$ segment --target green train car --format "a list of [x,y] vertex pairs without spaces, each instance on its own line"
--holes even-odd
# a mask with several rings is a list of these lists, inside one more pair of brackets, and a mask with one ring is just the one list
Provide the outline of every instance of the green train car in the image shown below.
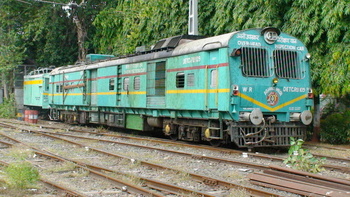
[[51,67],[47,68],[40,68],[30,72],[28,75],[24,76],[23,89],[24,93],[23,102],[25,107],[28,108],[42,111],[44,109],[49,109],[49,74],[52,70],[54,68]]
[[60,67],[50,72],[49,93],[50,117],[57,120],[84,124],[91,123],[138,130],[152,130],[161,132],[173,139],[199,142],[207,141],[214,145],[233,143],[238,147],[277,147],[290,145],[290,137],[306,138],[306,127],[312,120],[313,93],[310,84],[309,54],[305,46],[298,39],[275,28],[269,28],[244,30],[207,38],[186,35],[173,37],[161,40],[149,51],[142,51],[132,55],[84,65]]

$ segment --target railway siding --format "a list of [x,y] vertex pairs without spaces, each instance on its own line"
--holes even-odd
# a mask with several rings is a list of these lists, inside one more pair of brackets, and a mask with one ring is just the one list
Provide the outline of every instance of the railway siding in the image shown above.
[[[187,147],[182,143],[172,143],[169,141],[150,138],[146,138],[142,139],[137,137],[123,136],[117,137],[121,134],[106,132],[92,132],[88,133],[84,132],[72,131],[65,126],[61,125],[58,127],[63,129],[47,129],[45,125],[40,128],[33,125],[22,126],[24,132],[5,130],[6,135],[21,139],[36,146],[40,149],[44,149],[49,150],[65,157],[68,154],[71,162],[79,163],[90,168],[93,165],[102,167],[102,171],[115,174],[115,171],[124,172],[121,177],[133,177],[141,176],[143,186],[147,186],[146,180],[155,179],[159,179],[164,182],[168,182],[170,185],[185,186],[194,192],[203,192],[209,196],[229,196],[233,191],[242,190],[248,191],[252,187],[251,192],[258,191],[265,191],[266,194],[260,193],[255,196],[264,196],[271,192],[270,196],[298,196],[289,192],[280,192],[281,188],[277,188],[273,190],[251,184],[247,175],[257,173],[262,173],[264,169],[268,169],[270,164],[281,166],[283,162],[266,157],[262,158],[256,156],[264,154],[249,154],[247,158],[242,156],[242,152],[235,150],[209,148],[205,146],[191,145]],[[173,151],[172,154],[162,149],[168,149]],[[109,156],[104,155],[104,152],[113,154]],[[150,188],[160,190],[155,186],[150,186]],[[92,129],[81,128],[81,130],[90,130]],[[221,159],[221,161],[215,161],[214,159]],[[117,154],[120,158],[114,158]],[[165,170],[164,166],[170,168]],[[96,194],[96,191],[89,192]],[[16,126],[21,126],[16,122]],[[237,164],[232,164],[233,160]],[[171,190],[167,192],[171,195]]]

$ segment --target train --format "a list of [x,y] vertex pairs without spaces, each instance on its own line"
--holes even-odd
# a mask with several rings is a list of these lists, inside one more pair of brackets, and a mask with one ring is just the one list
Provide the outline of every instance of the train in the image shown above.
[[174,140],[209,143],[214,146],[232,144],[239,148],[274,147],[290,146],[290,137],[305,139],[308,126],[312,121],[313,96],[310,73],[310,55],[304,44],[296,38],[273,27],[242,30],[211,37],[188,35],[175,36],[159,40],[149,51],[140,46],[134,54],[117,57],[99,54],[89,54],[90,61],[86,63],[38,70],[24,77],[24,105],[29,109],[46,110],[50,119],[70,123],[103,125],[135,130],[160,132]]

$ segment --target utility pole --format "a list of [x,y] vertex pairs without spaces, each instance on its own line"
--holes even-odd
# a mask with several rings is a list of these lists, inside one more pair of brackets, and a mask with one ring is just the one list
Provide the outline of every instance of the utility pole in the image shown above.
[[198,0],[189,0],[189,15],[188,30],[188,34],[191,35],[198,35]]

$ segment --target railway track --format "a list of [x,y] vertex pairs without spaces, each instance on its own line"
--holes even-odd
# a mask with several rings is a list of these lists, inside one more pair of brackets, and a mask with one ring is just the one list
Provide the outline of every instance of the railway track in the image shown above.
[[341,197],[345,197],[350,196],[350,181],[346,180],[336,179],[326,177],[314,174],[298,171],[291,169],[282,168],[278,166],[271,166],[272,169],[266,170],[262,173],[252,173],[248,175],[250,179],[251,183],[263,186],[277,189],[281,188],[287,191],[304,196],[322,197],[324,196]]
[[[46,135],[47,137],[54,138],[67,141],[72,141],[65,138],[74,138],[82,140],[90,140],[88,141],[98,140],[104,143],[114,144],[118,144],[126,146],[135,146],[141,149],[142,148],[153,149],[153,151],[166,151],[156,147],[152,147],[149,145],[136,145],[131,143],[121,142],[114,139],[129,139],[141,141],[146,139],[144,138],[130,137],[107,133],[100,133],[83,131],[74,129],[70,129],[77,133],[85,133],[89,135],[93,134],[94,135],[103,136],[113,138],[113,140],[109,139],[99,139],[88,136],[80,136],[69,134],[63,134],[60,132],[36,131],[32,130],[29,132],[35,132],[41,135]],[[203,160],[208,160],[218,162],[222,162],[229,163],[233,165],[249,166],[250,168],[254,168],[264,170],[264,173],[271,171],[271,166],[260,165],[254,164],[250,166],[250,164],[245,162],[239,161],[234,161],[230,159],[224,159],[220,161],[221,158],[217,158],[209,156],[203,155],[196,155],[192,154],[184,153],[180,151],[172,151],[173,154],[185,155],[185,156]],[[224,153],[229,154],[242,154],[242,151],[233,150],[229,149],[224,149],[212,147],[187,144],[165,140],[147,139],[151,142],[156,143],[168,144],[170,143],[175,146],[186,146],[196,148],[201,148],[207,150],[213,150]],[[245,188],[241,186],[228,182],[194,174],[190,174],[190,176],[198,181],[208,184],[212,184],[230,188],[234,187],[237,188]],[[265,182],[257,185],[268,187],[275,188],[279,190],[283,190],[301,195],[303,194],[298,193],[285,186],[273,187]],[[249,157],[260,157],[273,160],[282,160],[282,159],[271,155],[248,153]],[[252,195],[257,196],[278,196],[278,194],[269,193],[258,193],[258,191],[252,191],[248,188],[245,189],[250,191]],[[149,162],[141,161],[140,162],[152,168],[158,168],[166,169],[166,167],[160,165],[156,165]],[[97,152],[101,150],[95,149],[84,144],[82,144],[75,142],[69,142],[82,147],[86,147]],[[60,129],[56,127],[41,126],[41,129],[45,128],[56,129]],[[259,181],[254,180],[253,181],[254,177],[250,177],[253,184],[257,184]],[[111,155],[121,157],[120,155],[113,154]],[[132,158],[123,158],[126,159],[132,160]],[[263,174],[258,176],[264,176]]]
[[[200,149],[215,151],[231,154],[242,154],[244,153],[252,157],[275,160],[283,162],[284,158],[267,154],[259,153],[259,154],[231,149],[219,148],[209,146],[201,145],[196,145],[179,142],[170,141],[168,140],[150,139],[140,138],[142,137],[123,136],[115,134],[107,133],[99,133],[88,131],[84,131],[77,129],[68,129],[67,131],[77,132],[82,133],[88,133],[94,135],[99,135],[123,139],[128,139],[140,141],[144,141],[146,140],[150,142],[157,143],[166,144],[170,144],[193,148]],[[324,164],[323,167],[329,170],[342,172],[350,174],[350,158],[339,157],[326,155],[318,154],[313,153],[314,156],[322,158],[326,158],[331,160],[335,160],[346,164],[342,166],[330,164]],[[265,169],[266,167],[262,165],[258,165],[254,166],[254,164],[250,167],[253,167],[261,169]],[[237,161],[222,160],[222,162],[234,163],[238,164],[241,162]],[[58,129],[57,127],[41,126],[41,128]],[[202,158],[212,160],[216,160],[216,158],[204,157]],[[117,143],[124,144],[121,142],[112,141],[112,143]],[[187,153],[183,153],[174,151],[174,153],[183,154]],[[148,148],[152,149],[151,147],[143,146],[143,148]],[[130,143],[123,143],[127,145],[133,145]],[[246,165],[245,163],[241,165]],[[105,141],[108,142],[108,140]],[[155,149],[157,148],[152,148]],[[343,150],[345,149],[340,149]],[[201,157],[203,156],[198,156]]]
[[[55,160],[63,162],[71,162],[75,163],[78,167],[92,174],[100,177],[101,178],[106,179],[109,181],[113,182],[113,184],[117,186],[122,192],[123,188],[127,187],[128,193],[132,193],[136,195],[143,194],[141,195],[150,196],[164,196],[158,193],[143,188],[138,186],[127,183],[102,173],[100,171],[105,170],[106,171],[111,171],[110,170],[97,167],[98,166],[89,165],[85,163],[62,157],[55,154],[46,150],[44,151],[37,148],[28,144],[6,135],[0,132],[0,136],[1,135],[13,141],[33,150],[36,155],[44,156],[45,157]],[[44,182],[49,183],[58,188],[67,192],[67,194],[75,196],[90,196],[82,193],[84,192],[79,192],[72,189],[66,186],[58,185],[49,181],[45,180]],[[3,141],[0,141],[1,143],[6,145],[9,146],[14,146],[15,144]],[[99,171],[95,170],[92,169],[98,169]],[[88,166],[90,167],[85,167]]]
[[[148,167],[160,169],[164,169],[173,171],[177,171],[181,174],[187,174],[196,180],[208,185],[211,185],[215,187],[219,186],[228,188],[232,188],[243,189],[249,192],[253,196],[282,196],[270,192],[266,192],[259,189],[256,189],[245,186],[237,185],[239,184],[231,183],[226,181],[204,176],[191,173],[183,172],[179,171],[175,169],[143,161],[138,161],[143,165],[147,165]],[[186,189],[178,187],[173,185],[165,184],[158,183],[150,179],[140,178],[144,183],[144,184],[153,189],[161,190],[175,194],[180,195],[187,194],[191,194],[193,197],[196,193],[199,196],[215,196],[205,193]],[[88,147],[89,150],[94,151],[105,154],[111,156],[125,159],[132,160],[132,158],[128,158],[124,156],[118,155],[114,153],[111,153],[82,144],[69,140],[38,131],[30,130],[26,132],[31,132],[48,137],[57,139],[62,140],[66,142],[86,148]],[[118,173],[105,168],[103,168],[89,164],[80,162],[76,160],[68,160],[78,164],[81,166],[86,166],[91,169],[97,169],[101,171],[109,172],[114,173]],[[14,141],[18,143],[24,143],[2,133],[3,136]],[[52,155],[54,154],[52,153],[44,156]],[[123,174],[125,177],[130,175]],[[97,140],[92,138],[89,140]],[[41,155],[43,153],[36,153]],[[164,187],[166,189],[160,189]],[[121,174],[119,171],[118,174]],[[6,125],[10,127],[12,126]]]
[[[60,191],[63,196],[76,197],[87,197],[86,195],[74,190],[64,186],[58,183],[50,181],[46,179],[41,177],[40,179],[40,183],[41,182],[49,187],[51,187],[55,189]],[[0,165],[5,166],[9,166],[9,163],[0,160]],[[2,143],[7,145],[11,145],[10,143],[2,142]]]

